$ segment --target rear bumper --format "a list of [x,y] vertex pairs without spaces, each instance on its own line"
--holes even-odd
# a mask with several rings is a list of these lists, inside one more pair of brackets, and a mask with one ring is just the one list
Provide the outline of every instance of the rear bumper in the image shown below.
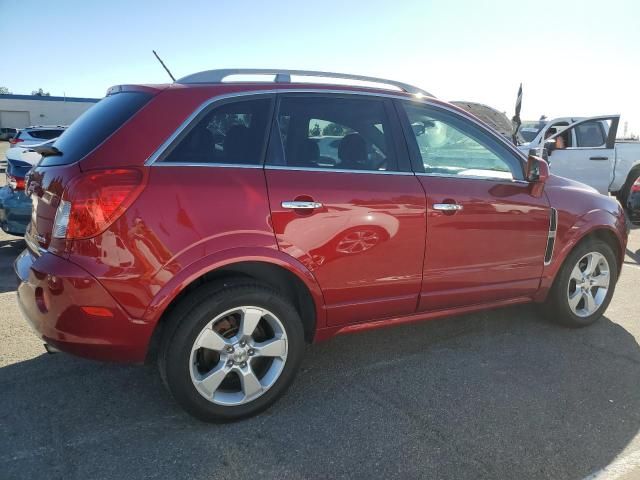
[[22,314],[38,335],[47,343],[62,351],[86,358],[123,362],[143,362],[145,357],[153,326],[140,320],[129,317],[126,313],[97,280],[84,270],[72,263],[48,252],[37,257],[27,248],[16,260],[14,266],[18,278],[17,299]]
[[23,191],[14,191],[7,186],[0,188],[0,227],[7,233],[15,235],[23,236],[30,221],[32,205],[31,199],[25,195]]

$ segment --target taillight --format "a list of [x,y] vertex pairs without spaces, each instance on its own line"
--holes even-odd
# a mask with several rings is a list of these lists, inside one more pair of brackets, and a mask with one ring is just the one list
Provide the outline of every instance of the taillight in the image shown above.
[[6,176],[6,182],[12,190],[24,190],[25,188],[25,178],[15,177],[7,173]]
[[24,141],[23,139],[17,138],[13,138],[9,140],[9,142],[11,145],[15,145],[16,144]]
[[142,171],[135,169],[112,169],[85,173],[71,180],[65,189],[55,217],[52,235],[56,238],[76,239],[89,238],[99,234],[108,228],[135,200],[144,188],[146,177]]

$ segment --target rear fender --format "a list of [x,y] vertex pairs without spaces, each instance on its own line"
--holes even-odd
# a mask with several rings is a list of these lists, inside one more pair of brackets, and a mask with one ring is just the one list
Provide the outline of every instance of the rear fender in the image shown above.
[[251,248],[241,247],[221,251],[206,256],[194,262],[174,275],[157,293],[144,314],[144,320],[154,324],[158,322],[162,314],[175,298],[188,286],[193,282],[204,275],[224,267],[243,262],[264,262],[281,267],[292,273],[302,281],[309,291],[314,302],[316,317],[316,329],[326,327],[326,311],[323,296],[320,288],[311,272],[301,263],[292,257],[275,249],[267,248]]

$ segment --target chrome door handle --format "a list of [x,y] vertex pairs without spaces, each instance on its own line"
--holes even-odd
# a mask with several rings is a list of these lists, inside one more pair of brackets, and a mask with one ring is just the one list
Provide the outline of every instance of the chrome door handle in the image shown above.
[[459,211],[463,209],[463,206],[458,204],[446,203],[437,203],[433,205],[433,209],[435,210],[444,211],[448,212]]
[[323,207],[323,204],[319,202],[307,201],[283,201],[281,204],[282,208],[289,209],[318,209]]

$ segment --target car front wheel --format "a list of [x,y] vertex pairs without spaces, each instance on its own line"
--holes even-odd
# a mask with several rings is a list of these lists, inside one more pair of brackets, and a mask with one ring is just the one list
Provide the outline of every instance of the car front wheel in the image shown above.
[[545,309],[548,317],[557,322],[572,327],[581,327],[589,325],[598,320],[603,314],[611,300],[617,280],[617,264],[615,255],[608,243],[598,240],[591,240],[582,243],[575,248],[566,259],[559,272],[547,299]]

